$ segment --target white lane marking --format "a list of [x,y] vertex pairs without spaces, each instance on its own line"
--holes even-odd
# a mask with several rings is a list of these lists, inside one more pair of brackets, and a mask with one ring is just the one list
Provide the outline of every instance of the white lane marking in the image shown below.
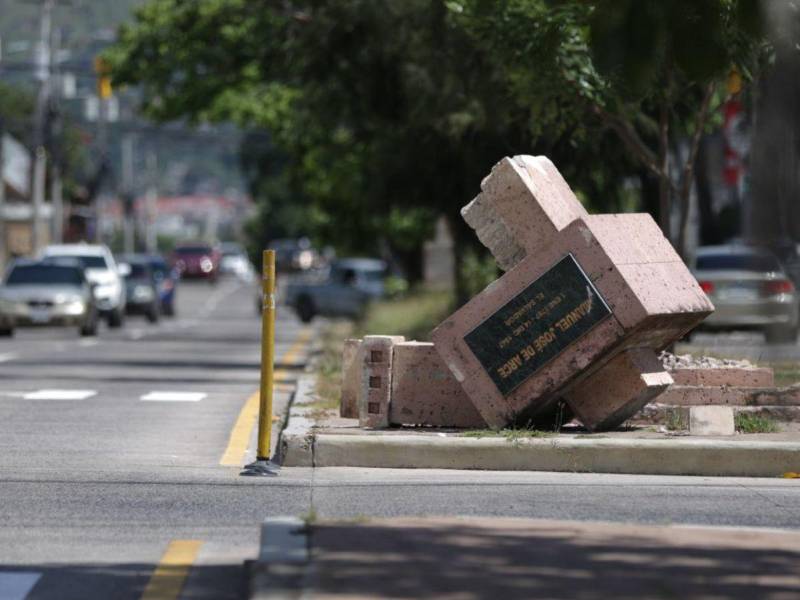
[[0,572],[0,600],[24,600],[41,577],[41,573],[37,572]]
[[42,389],[37,391],[27,393],[22,397],[27,400],[84,400],[96,395],[98,391],[90,390],[70,390],[48,389]]
[[142,338],[144,336],[144,332],[141,330],[135,329],[137,330],[132,330],[129,334],[129,338],[133,340],[137,340]]
[[8,397],[23,398],[28,392],[24,392],[4,391],[0,391],[0,396]]
[[4,354],[0,354],[0,362],[5,362],[16,359],[19,356],[15,353],[2,353]]
[[79,341],[79,345],[83,347],[89,347],[94,346],[99,344],[99,341],[95,339],[83,339]]
[[179,402],[196,402],[204,399],[207,395],[206,393],[198,392],[183,392],[161,391],[153,391],[140,397],[140,400],[145,401]]

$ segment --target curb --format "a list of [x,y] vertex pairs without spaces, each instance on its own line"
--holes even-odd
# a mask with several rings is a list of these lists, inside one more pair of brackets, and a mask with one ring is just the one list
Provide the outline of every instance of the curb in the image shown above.
[[415,435],[395,433],[334,434],[314,431],[314,422],[305,415],[311,410],[307,405],[313,402],[314,375],[308,373],[299,379],[286,426],[279,441],[280,463],[287,467],[420,468],[474,470],[579,472],[628,474],[757,477],[777,477],[786,472],[800,472],[800,442],[742,441],[702,438],[644,439],[595,437],[558,437],[509,440],[501,437],[470,438],[451,435]]
[[313,391],[316,378],[310,374],[303,374],[298,377],[295,390],[293,396],[290,400],[285,426],[280,433],[277,445],[277,460],[283,466],[313,467],[313,443],[314,435],[312,429],[314,422],[305,416],[311,409],[305,405],[313,401]]
[[408,435],[377,436],[317,434],[313,444],[313,464],[317,467],[344,466],[363,467],[554,471],[632,474],[721,476],[776,477],[785,472],[800,470],[800,443],[785,442],[729,441],[702,439],[649,440],[645,439],[537,439],[510,441],[500,438],[427,437]]
[[296,517],[269,517],[262,523],[259,556],[257,560],[248,564],[248,597],[252,600],[271,600],[300,598],[308,582],[310,558],[308,532],[305,522]]

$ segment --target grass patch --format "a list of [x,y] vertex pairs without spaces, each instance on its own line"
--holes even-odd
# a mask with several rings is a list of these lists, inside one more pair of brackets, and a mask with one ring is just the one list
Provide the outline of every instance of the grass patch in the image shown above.
[[798,384],[800,383],[800,367],[797,362],[792,362],[788,363],[764,363],[759,366],[770,367],[774,370],[775,383],[777,387],[786,387]]
[[401,335],[409,339],[421,341],[429,341],[429,334],[453,309],[453,296],[451,292],[416,289],[404,297],[376,302],[369,306],[366,313],[356,326],[357,337],[365,335]]
[[738,412],[734,418],[735,428],[737,432],[744,433],[775,433],[780,431],[778,424],[772,419],[758,415],[744,412]]
[[352,324],[345,321],[335,321],[324,327],[321,333],[321,352],[315,363],[316,380],[314,392],[316,400],[308,405],[316,411],[339,409],[341,400],[342,366],[342,347],[344,339],[351,336]]
[[483,430],[470,430],[462,433],[461,436],[471,438],[498,437],[504,437],[507,441],[514,442],[523,439],[542,438],[555,436],[556,432],[545,431],[533,429],[521,428],[508,428],[500,430],[485,429]]
[[665,420],[665,426],[668,431],[683,431],[689,429],[688,414],[688,410],[684,410],[680,407],[671,407],[666,409]]

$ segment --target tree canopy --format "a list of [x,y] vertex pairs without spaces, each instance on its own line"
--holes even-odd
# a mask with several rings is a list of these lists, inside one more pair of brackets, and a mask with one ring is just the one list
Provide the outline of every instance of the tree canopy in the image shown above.
[[[155,119],[226,120],[269,131],[273,148],[243,147],[264,226],[298,228],[349,251],[368,250],[387,244],[411,266],[438,213],[447,216],[460,252],[472,240],[457,211],[477,193],[481,179],[501,156],[522,153],[549,155],[584,201],[603,211],[638,207],[625,182],[649,173],[661,182],[663,224],[673,192],[687,197],[697,140],[709,123],[710,107],[722,97],[716,84],[735,64],[748,76],[758,51],[757,3],[753,0],[661,1],[465,0],[315,0],[259,4],[244,0],[150,0],[137,12],[134,24],[121,28],[119,41],[109,54],[116,82],[142,85],[145,111]],[[675,177],[668,162],[678,141],[689,139],[680,176]]]

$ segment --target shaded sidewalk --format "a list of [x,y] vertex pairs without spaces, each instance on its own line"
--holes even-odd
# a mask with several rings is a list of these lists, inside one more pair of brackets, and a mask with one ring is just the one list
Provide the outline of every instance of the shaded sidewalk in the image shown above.
[[498,518],[423,518],[319,523],[310,528],[311,566],[304,597],[321,598],[443,598],[450,599],[497,598],[578,599],[582,600],[629,599],[713,599],[727,598],[785,600],[800,598],[800,533],[747,529],[739,530],[701,527],[653,526]]

